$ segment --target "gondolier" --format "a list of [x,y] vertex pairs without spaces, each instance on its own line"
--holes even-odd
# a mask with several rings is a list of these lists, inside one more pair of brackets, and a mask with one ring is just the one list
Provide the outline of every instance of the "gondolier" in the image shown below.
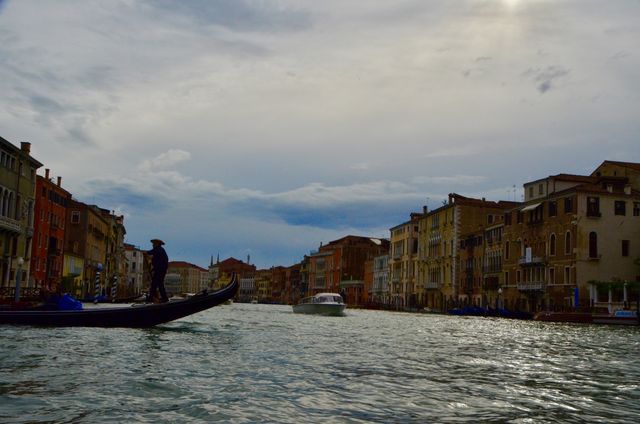
[[152,239],[151,242],[154,248],[146,252],[146,253],[152,256],[151,284],[149,291],[149,300],[154,301],[156,297],[156,291],[159,290],[160,296],[160,302],[164,303],[169,301],[165,290],[164,281],[168,266],[168,257],[164,248],[162,247],[165,243],[159,239]]

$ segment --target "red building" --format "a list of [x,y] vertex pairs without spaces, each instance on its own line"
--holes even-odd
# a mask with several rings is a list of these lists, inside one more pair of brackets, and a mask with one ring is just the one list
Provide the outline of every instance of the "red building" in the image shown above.
[[45,169],[45,177],[37,175],[36,188],[34,222],[34,238],[32,246],[31,274],[36,287],[41,287],[50,290],[56,290],[61,282],[63,267],[63,251],[65,236],[65,228],[66,210],[72,195],[61,187],[61,177],[57,177],[55,184],[49,177],[49,169]]
[[348,305],[362,305],[366,303],[366,293],[364,289],[365,271],[365,262],[377,256],[388,253],[389,249],[389,240],[349,235],[320,247],[318,251],[308,256],[309,261],[308,282],[308,296],[322,292],[328,292],[341,293]]

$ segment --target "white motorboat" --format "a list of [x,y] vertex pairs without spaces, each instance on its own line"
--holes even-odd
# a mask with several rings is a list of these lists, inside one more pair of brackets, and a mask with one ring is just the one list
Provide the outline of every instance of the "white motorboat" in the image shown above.
[[347,306],[340,295],[336,293],[320,293],[313,296],[304,298],[297,304],[293,306],[293,313],[310,314],[314,314],[332,316],[342,316]]

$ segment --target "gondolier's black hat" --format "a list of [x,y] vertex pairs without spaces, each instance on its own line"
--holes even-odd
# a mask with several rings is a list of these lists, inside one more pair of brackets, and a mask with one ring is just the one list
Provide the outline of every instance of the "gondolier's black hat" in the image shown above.
[[165,244],[162,240],[158,239],[152,239],[149,241],[153,244],[158,243],[161,245],[164,245]]

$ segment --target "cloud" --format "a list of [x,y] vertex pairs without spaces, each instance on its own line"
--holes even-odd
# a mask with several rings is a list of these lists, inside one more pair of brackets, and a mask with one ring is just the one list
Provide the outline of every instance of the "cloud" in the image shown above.
[[[188,160],[191,158],[191,153],[180,149],[171,149],[149,160],[146,160],[141,163],[139,167],[142,171],[156,170],[160,168],[166,168]],[[164,174],[164,176],[172,177],[172,174]]]
[[242,257],[248,252],[264,267],[293,260],[318,244],[349,233],[382,236],[427,200],[435,202],[453,191],[472,196],[509,195],[504,187],[560,172],[584,172],[605,159],[637,161],[640,56],[634,54],[640,34],[636,2],[624,2],[605,8],[598,1],[520,2],[514,9],[497,0],[371,2],[328,0],[320,2],[227,0],[82,2],[62,0],[54,2],[4,1],[0,16],[0,124],[5,139],[31,142],[34,156],[65,180],[65,187],[81,200],[125,212],[128,239],[134,242],[167,233],[174,255],[197,263],[214,250]]

